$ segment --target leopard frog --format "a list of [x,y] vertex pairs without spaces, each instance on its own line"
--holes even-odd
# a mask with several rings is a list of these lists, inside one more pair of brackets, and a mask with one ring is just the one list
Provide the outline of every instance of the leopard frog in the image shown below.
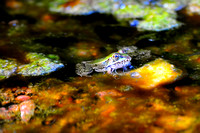
[[106,72],[110,74],[112,74],[112,72],[116,72],[117,69],[122,68],[124,69],[125,71],[127,66],[131,66],[131,58],[128,54],[117,52],[110,54],[104,58],[99,59],[91,61],[83,61],[83,62],[76,65],[77,70],[76,73],[81,76],[86,76],[94,71],[99,72]]

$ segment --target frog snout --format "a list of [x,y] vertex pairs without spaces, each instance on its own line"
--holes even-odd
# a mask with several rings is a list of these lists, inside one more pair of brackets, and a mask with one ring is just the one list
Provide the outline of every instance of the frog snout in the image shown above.
[[129,55],[127,58],[130,62],[131,58]]

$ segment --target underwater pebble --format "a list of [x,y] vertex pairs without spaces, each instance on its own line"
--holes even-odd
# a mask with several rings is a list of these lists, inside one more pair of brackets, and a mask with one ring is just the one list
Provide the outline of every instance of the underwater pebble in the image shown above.
[[1,108],[0,109],[0,120],[3,119],[3,120],[7,120],[11,119],[11,116],[9,112],[7,111],[9,110],[5,110],[7,109],[3,107]]
[[194,117],[189,116],[185,116],[169,115],[164,115],[159,118],[158,119],[156,122],[156,124],[163,127],[164,128],[169,130],[180,131],[188,129],[192,124],[194,121]]
[[30,120],[33,115],[34,115],[35,105],[33,100],[28,100],[23,102],[18,106],[20,106],[21,118],[22,121],[26,123]]
[[144,89],[152,89],[155,87],[165,84],[170,83],[178,79],[182,75],[182,71],[179,69],[175,68],[175,66],[169,63],[161,58],[160,58],[148,63],[141,67],[137,69],[135,69],[125,74],[125,75],[120,78],[122,79],[118,81],[121,82],[125,84],[129,84],[135,87],[141,88]]
[[15,104],[14,105],[10,105],[8,108],[8,111],[14,113],[20,112],[19,111],[19,105]]
[[30,96],[25,95],[22,95],[18,96],[14,99],[17,101],[25,101],[30,99]]
[[2,101],[1,102],[2,106],[3,106],[7,104],[8,104],[14,100],[14,95],[12,93],[8,92],[9,93],[6,92],[4,93],[0,93],[0,96]]
[[46,126],[50,126],[54,124],[55,123],[57,118],[53,117],[49,116],[51,117],[48,117],[41,123]]
[[136,72],[134,72],[129,75],[133,78],[141,78],[141,77],[140,73]]
[[28,88],[25,93],[27,95],[33,94],[35,92],[34,89],[30,88]]

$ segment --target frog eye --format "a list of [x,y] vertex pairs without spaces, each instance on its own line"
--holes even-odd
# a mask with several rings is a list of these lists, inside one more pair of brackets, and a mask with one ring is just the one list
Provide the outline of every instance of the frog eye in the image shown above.
[[115,58],[120,57],[117,55],[115,55]]

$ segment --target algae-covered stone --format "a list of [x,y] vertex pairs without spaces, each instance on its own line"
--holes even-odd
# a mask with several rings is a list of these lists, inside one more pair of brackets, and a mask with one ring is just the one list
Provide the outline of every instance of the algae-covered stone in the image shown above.
[[65,14],[81,15],[87,15],[91,12],[93,12],[93,10],[86,0],[80,0],[70,1],[72,2],[68,1],[64,1],[63,0],[59,1],[56,1],[50,2],[50,11],[56,12],[67,13]]
[[182,24],[176,20],[176,13],[174,12],[170,12],[170,13],[166,11],[165,10],[165,9],[158,7],[154,8],[148,8],[144,9],[149,13],[145,15],[144,16],[144,20],[140,22],[138,26],[136,27],[140,30],[144,30],[159,31],[171,29],[178,27],[180,27]]
[[95,0],[91,2],[91,4],[95,12],[106,13],[110,13],[118,9],[119,7],[120,9],[120,0],[114,0],[116,1],[112,0],[106,0],[108,1],[102,0]]
[[162,2],[161,0],[159,4],[164,8],[170,11],[170,10],[174,10],[177,11],[183,9],[185,7],[186,7],[190,0],[162,0]]
[[129,0],[125,1],[119,0],[83,0],[76,0],[72,1],[68,0],[69,1],[58,0],[60,1],[54,1],[50,2],[49,7],[50,11],[63,13],[75,15],[89,15],[96,12],[101,13],[108,13],[110,14],[115,12],[116,10],[124,8],[125,5],[138,3],[137,1],[133,1]]
[[103,13],[112,14],[117,18],[119,22],[129,22],[131,26],[136,26],[139,30],[143,30],[158,31],[166,30],[181,26],[181,23],[176,20],[176,15],[175,10],[179,10],[187,4],[187,0],[185,0],[182,2],[177,2],[173,0],[167,0],[160,2],[149,2],[149,4],[144,4],[148,2],[144,1],[139,1],[133,0],[135,1],[109,0],[105,1],[101,0],[76,0],[74,1],[69,1],[59,5],[60,4],[51,4],[50,6],[50,10],[53,11],[69,14],[76,15],[88,15],[95,12]]
[[27,55],[27,59],[31,61],[30,62],[29,64],[22,65],[18,67],[18,74],[20,74],[24,76],[39,76],[48,74],[55,71],[60,68],[64,67],[64,65],[57,60],[49,59],[51,58],[58,59],[58,57],[56,56],[51,55],[49,56],[50,58],[45,57],[44,55],[40,53],[41,54],[35,53],[30,53],[28,54]]
[[148,13],[146,11],[145,13],[144,6],[138,4],[136,5],[128,5],[121,9],[115,11],[114,13],[118,19],[123,19],[127,18],[125,19],[137,18],[141,18],[146,14]]
[[7,78],[8,78],[15,73],[17,69],[17,65],[16,61],[12,60],[6,60],[0,59],[0,80]]
[[110,13],[117,9],[120,5],[118,4],[120,3],[119,1],[107,0],[108,1],[100,0],[82,0],[66,1],[62,2],[62,0],[60,1],[56,1],[50,2],[50,11],[56,12],[67,13],[65,14],[82,15],[89,15],[95,12],[104,13]]
[[[128,5],[121,9],[119,9],[114,13],[120,22],[120,20],[124,20],[129,21],[130,25],[136,26],[139,30],[144,30],[159,31],[166,30],[181,26],[181,23],[177,21],[176,20],[176,12],[175,14],[174,10],[167,10],[164,8],[159,7],[157,6],[153,7],[145,6],[138,4],[136,5]],[[138,21],[137,19],[142,19],[142,21]],[[134,23],[137,22],[137,24]]]
[[156,60],[146,64],[143,66],[137,69],[135,69],[127,73],[123,76],[121,78],[120,82],[124,83],[125,84],[129,84],[136,87],[144,89],[152,89],[158,86],[165,84],[170,83],[178,79],[182,74],[182,70],[175,68],[175,66],[169,63],[161,58],[157,59]]

